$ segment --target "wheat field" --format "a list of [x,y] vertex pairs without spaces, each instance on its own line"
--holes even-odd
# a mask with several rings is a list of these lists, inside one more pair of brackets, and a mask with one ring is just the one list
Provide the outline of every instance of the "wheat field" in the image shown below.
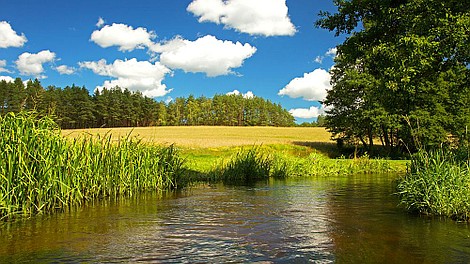
[[166,126],[164,127],[110,128],[81,129],[73,130],[63,130],[62,134],[67,137],[72,138],[78,137],[85,134],[103,136],[107,134],[111,134],[113,139],[117,140],[118,138],[129,136],[136,137],[147,143],[161,144],[166,145],[174,144],[181,147],[200,148],[225,147],[237,146],[256,145],[283,144],[308,144],[314,142],[320,142],[327,143],[332,142],[330,138],[331,134],[324,128],[314,127],[234,127],[212,126]]

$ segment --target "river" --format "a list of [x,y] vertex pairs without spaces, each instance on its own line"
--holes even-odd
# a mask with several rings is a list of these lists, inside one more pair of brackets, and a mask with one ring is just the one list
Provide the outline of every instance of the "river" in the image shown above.
[[308,179],[273,180],[248,186],[200,185],[178,192],[143,195],[139,197],[114,201],[104,201],[72,211],[34,218],[13,223],[5,223],[0,226],[0,263],[235,263],[470,263],[470,229],[468,223],[459,223],[446,219],[436,219],[407,214],[403,208],[397,206],[398,200],[393,194],[393,175],[358,175],[345,177],[320,177]]

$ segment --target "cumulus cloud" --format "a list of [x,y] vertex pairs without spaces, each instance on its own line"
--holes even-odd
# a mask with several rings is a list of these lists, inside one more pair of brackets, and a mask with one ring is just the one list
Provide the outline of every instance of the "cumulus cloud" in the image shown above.
[[288,15],[288,8],[286,4],[286,0],[194,0],[188,5],[187,10],[199,18],[198,22],[213,22],[219,24],[223,24],[227,28],[232,28],[240,32],[247,33],[252,35],[273,36],[291,36],[295,34],[296,30]]
[[27,40],[27,39],[24,34],[19,35],[14,31],[9,23],[5,21],[0,21],[0,48],[17,47],[22,47]]
[[155,33],[151,31],[150,32],[145,28],[140,27],[135,29],[133,27],[123,24],[118,24],[114,23],[111,25],[107,25],[103,27],[99,30],[95,30],[92,34],[90,40],[96,43],[101,47],[105,48],[113,46],[118,46],[120,51],[131,51],[135,49],[141,49],[153,45],[152,39],[156,37]]
[[102,86],[95,87],[99,90],[105,88],[112,88],[118,86],[122,88],[126,88],[132,91],[141,91],[145,96],[154,97],[160,97],[165,95],[171,91],[162,82],[166,74],[168,74],[172,71],[157,61],[153,64],[147,61],[138,61],[134,58],[127,60],[116,60],[111,64],[107,64],[106,60],[103,59],[97,62],[92,61],[80,62],[79,64],[81,68],[86,68],[91,70],[96,74],[115,78],[117,79],[105,81]]
[[100,28],[104,26],[105,22],[103,18],[101,17],[99,17],[98,22],[96,24],[97,27]]
[[75,73],[75,68],[64,65],[61,65],[55,68],[61,75],[70,75]]
[[41,75],[44,71],[43,64],[54,60],[56,55],[55,53],[48,50],[44,50],[38,53],[34,54],[26,52],[20,55],[15,62],[19,71],[23,75],[30,75],[35,76],[39,78],[46,78],[46,76]]
[[8,76],[0,76],[0,81],[13,82],[14,82],[14,79],[12,77]]
[[236,42],[218,40],[215,36],[207,35],[194,41],[186,40],[180,37],[175,38],[162,44],[157,44],[152,47],[152,51],[160,53],[160,62],[170,68],[175,69],[181,69],[187,72],[201,72],[210,77],[229,74],[233,73],[231,68],[237,68],[243,65],[244,60],[250,57],[256,52],[256,48],[247,43],[243,44]]
[[235,91],[229,92],[228,91],[227,95],[242,95],[242,97],[246,99],[250,99],[254,98],[254,95],[252,91],[247,91],[247,93],[241,93],[241,92],[237,90],[233,90]]
[[303,77],[295,78],[289,82],[289,84],[279,91],[278,95],[286,95],[293,98],[297,98],[301,97],[306,100],[311,101],[321,101],[325,99],[327,94],[327,91],[331,89],[331,77],[330,73],[323,69],[316,69],[312,72],[308,73],[304,73]]
[[309,108],[300,108],[290,109],[289,112],[293,116],[297,118],[315,118],[323,114],[325,114],[325,110],[326,110],[323,105],[319,107],[312,106]]

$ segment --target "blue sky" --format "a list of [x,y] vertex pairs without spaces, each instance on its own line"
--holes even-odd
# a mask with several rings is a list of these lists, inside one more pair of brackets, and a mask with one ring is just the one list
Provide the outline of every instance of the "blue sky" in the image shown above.
[[332,1],[324,0],[151,0],[122,1],[60,0],[18,0],[12,1],[0,0],[0,78],[7,80],[18,77],[23,79],[38,78],[44,86],[52,85],[63,87],[73,84],[86,87],[92,94],[95,89],[117,85],[139,91],[158,100],[170,100],[177,97],[190,95],[211,97],[215,94],[224,94],[238,91],[246,96],[259,96],[281,104],[300,121],[311,121],[323,110],[317,100],[323,99],[329,86],[329,75],[327,71],[333,66],[334,47],[343,41],[332,33],[314,26],[320,10],[335,12]]

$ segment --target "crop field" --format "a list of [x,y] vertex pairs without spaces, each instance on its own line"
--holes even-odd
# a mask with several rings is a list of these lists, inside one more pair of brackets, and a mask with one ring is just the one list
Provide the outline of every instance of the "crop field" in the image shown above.
[[62,134],[67,137],[78,137],[83,134],[87,134],[104,136],[108,133],[112,134],[113,139],[129,136],[140,138],[144,142],[167,145],[174,144],[179,147],[190,148],[211,148],[258,145],[282,144],[307,146],[313,143],[333,143],[330,138],[331,134],[323,128],[315,127],[244,127],[200,126],[166,126],[164,127],[113,128],[84,129],[72,130],[63,130]]

